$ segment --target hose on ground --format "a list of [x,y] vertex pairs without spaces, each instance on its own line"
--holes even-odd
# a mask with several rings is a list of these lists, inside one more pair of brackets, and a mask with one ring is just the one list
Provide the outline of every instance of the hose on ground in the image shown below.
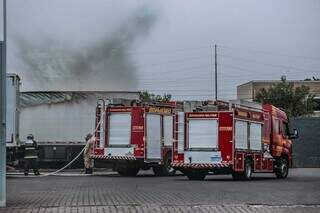
[[[47,176],[54,175],[62,171],[71,165],[82,155],[84,151],[87,147],[89,144],[90,138],[86,143],[84,147],[78,154],[78,155],[67,164],[63,167],[53,172],[37,176],[39,177],[43,177]],[[99,123],[97,124],[92,136],[93,138],[96,132],[100,126],[100,125],[103,120],[104,119],[100,119]]]

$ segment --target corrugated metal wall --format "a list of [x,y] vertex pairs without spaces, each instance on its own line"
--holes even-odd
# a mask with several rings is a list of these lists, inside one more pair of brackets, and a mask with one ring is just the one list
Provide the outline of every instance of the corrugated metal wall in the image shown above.
[[293,146],[293,163],[294,167],[320,167],[320,118],[316,117],[312,117],[308,118],[296,118],[290,120],[292,128],[298,129],[299,133],[299,138],[294,141]]

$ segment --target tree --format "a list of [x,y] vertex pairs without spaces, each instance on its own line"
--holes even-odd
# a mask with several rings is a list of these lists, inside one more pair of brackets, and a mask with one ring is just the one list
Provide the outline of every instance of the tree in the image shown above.
[[140,100],[146,102],[162,102],[166,103],[170,101],[172,97],[172,95],[170,94],[166,94],[166,92],[163,96],[159,95],[156,95],[152,93],[149,93],[148,91],[144,91],[140,93]]
[[314,99],[314,95],[310,94],[310,88],[304,85],[296,87],[294,87],[294,84],[290,82],[287,82],[285,76],[283,76],[280,83],[273,84],[270,88],[267,89],[263,88],[258,91],[255,96],[254,100],[263,104],[271,104],[281,108],[287,113],[288,117],[295,117],[304,115],[309,114],[313,112],[316,105]]

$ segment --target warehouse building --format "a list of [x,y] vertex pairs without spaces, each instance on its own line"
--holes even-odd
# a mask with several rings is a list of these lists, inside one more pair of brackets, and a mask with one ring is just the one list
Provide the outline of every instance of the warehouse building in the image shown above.
[[98,99],[139,99],[139,92],[115,91],[71,91],[67,92],[55,91],[34,91],[32,92],[21,92],[20,99],[20,140],[25,140],[28,134],[33,134],[40,147],[40,158],[42,162],[47,162],[43,165],[50,167],[50,161],[58,166],[70,160],[80,151],[84,144],[84,139],[85,135],[94,131],[95,125],[95,112],[96,104]]

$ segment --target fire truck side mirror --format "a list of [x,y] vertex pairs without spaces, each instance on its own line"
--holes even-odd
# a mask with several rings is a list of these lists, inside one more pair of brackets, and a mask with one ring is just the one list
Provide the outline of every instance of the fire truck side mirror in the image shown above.
[[291,133],[289,138],[292,139],[297,139],[299,136],[299,134],[297,129],[293,129],[293,133]]

